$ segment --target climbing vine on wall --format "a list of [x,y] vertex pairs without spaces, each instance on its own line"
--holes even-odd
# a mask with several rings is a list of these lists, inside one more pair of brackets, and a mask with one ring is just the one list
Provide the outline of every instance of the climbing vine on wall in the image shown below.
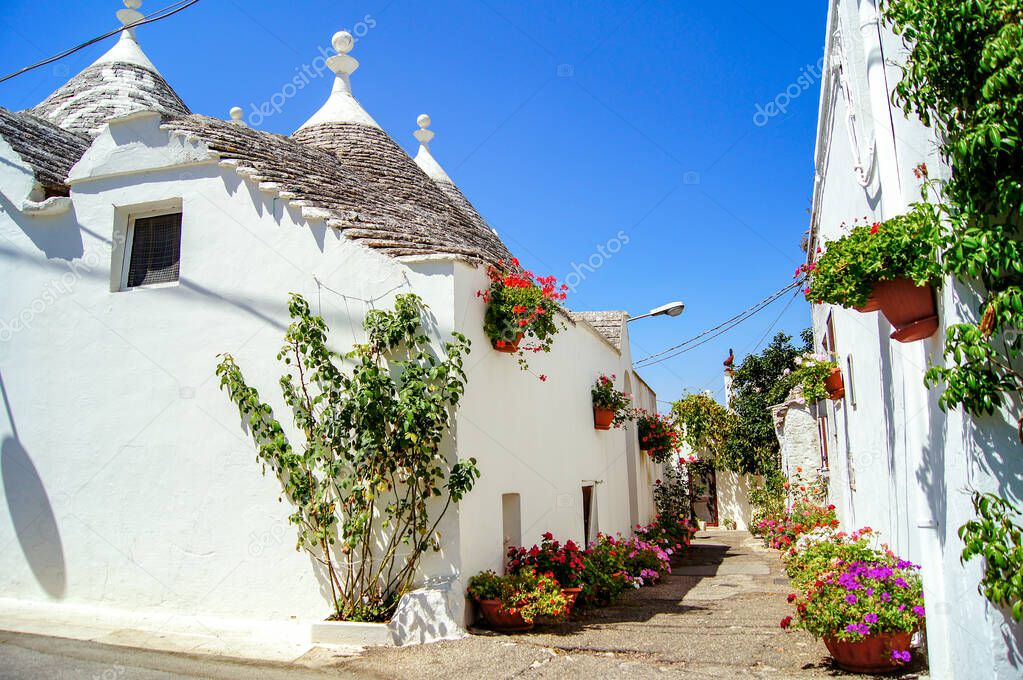
[[[973,322],[953,325],[948,329],[944,349],[947,365],[932,367],[926,375],[928,385],[943,384],[941,407],[961,407],[975,417],[992,415],[1006,406],[1019,410],[1023,378],[1018,367],[1023,341],[1023,254],[1020,231],[1023,224],[1023,3],[1019,0],[885,0],[884,17],[910,50],[894,95],[896,104],[938,130],[940,154],[953,171],[946,183],[930,182],[939,189],[946,229],[943,235],[941,265],[979,298]],[[960,528],[964,561],[982,555],[986,572],[979,589],[993,603],[1010,607],[1014,619],[1023,618],[1023,551],[1020,528],[1008,519],[1016,512],[1006,501],[990,494],[973,496],[977,517]],[[1023,442],[1023,415],[1015,414],[1019,437]],[[918,173],[929,180],[925,166]]]
[[942,407],[961,407],[975,416],[992,415],[1023,388],[1018,361],[1023,343],[1023,246],[1020,239],[1023,222],[1023,4],[1018,0],[889,0],[884,3],[884,17],[896,33],[902,36],[909,52],[894,97],[896,103],[939,131],[941,153],[952,169],[951,178],[939,188],[946,225],[941,256],[944,270],[975,291],[980,299],[974,322],[949,327],[945,343],[946,366],[932,368],[927,375],[928,384],[943,384]]
[[961,555],[964,562],[978,556],[985,560],[985,574],[978,588],[992,603],[1007,607],[1015,621],[1023,620],[1023,530],[1018,523],[1022,518],[1020,512],[1006,501],[991,494],[974,493],[973,504],[978,518],[967,523],[958,530],[965,547]]
[[470,491],[479,475],[474,459],[449,463],[440,449],[454,408],[464,392],[463,358],[469,351],[469,340],[456,332],[438,358],[420,328],[426,309],[418,295],[397,295],[394,311],[370,310],[363,321],[368,341],[343,354],[329,349],[325,320],[311,313],[306,299],[292,294],[289,307],[292,320],[277,358],[288,368],[278,382],[302,440],[294,443],[254,387],[249,385],[232,356],[224,354],[217,368],[221,386],[238,408],[258,449],[258,460],[280,480],[283,495],[295,508],[288,520],[298,528],[298,548],[307,550],[324,568],[335,605],[335,619],[373,621],[386,620],[412,585],[422,554],[440,549],[438,526],[447,509]]

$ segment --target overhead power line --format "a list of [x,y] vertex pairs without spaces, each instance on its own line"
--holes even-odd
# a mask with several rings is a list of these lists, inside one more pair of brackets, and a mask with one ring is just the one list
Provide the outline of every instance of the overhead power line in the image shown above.
[[764,309],[793,289],[797,289],[796,295],[798,295],[798,289],[803,283],[803,279],[798,279],[787,286],[764,299],[751,307],[723,322],[683,342],[634,362],[637,368],[649,366],[668,360],[702,345],[732,329]]
[[0,78],[0,84],[24,73],[57,61],[120,32],[167,18],[199,2],[199,0],[180,0],[139,20],[123,26],[71,48],[51,57],[26,67]]

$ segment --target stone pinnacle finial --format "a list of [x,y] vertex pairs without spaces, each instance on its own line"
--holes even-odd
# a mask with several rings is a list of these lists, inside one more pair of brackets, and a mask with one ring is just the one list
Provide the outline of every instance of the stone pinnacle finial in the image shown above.
[[240,107],[236,106],[230,109],[229,113],[232,120],[230,121],[234,124],[243,126],[247,126],[243,118],[244,114],[244,110]]
[[429,142],[434,138],[435,133],[427,129],[431,124],[431,120],[428,114],[422,114],[417,117],[417,123],[420,129],[414,132],[413,135],[422,145],[428,147]]
[[117,12],[117,17],[123,26],[128,26],[144,18],[144,15],[138,11],[142,3],[142,0],[123,0],[126,9],[122,9]]
[[[329,68],[341,79],[348,85],[349,76],[356,71],[359,66],[358,60],[348,54],[354,46],[355,41],[352,35],[346,31],[339,31],[333,35],[331,42],[338,54],[328,58],[326,63]],[[350,84],[348,88],[350,92]]]

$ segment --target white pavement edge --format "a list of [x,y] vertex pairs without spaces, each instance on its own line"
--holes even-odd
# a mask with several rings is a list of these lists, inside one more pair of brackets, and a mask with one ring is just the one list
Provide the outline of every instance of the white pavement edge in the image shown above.
[[7,631],[66,638],[161,651],[283,662],[294,662],[316,648],[323,648],[335,655],[357,654],[363,647],[315,644],[311,643],[310,634],[314,621],[267,621],[179,615],[156,611],[140,612],[74,604],[28,601],[0,598],[0,628]]

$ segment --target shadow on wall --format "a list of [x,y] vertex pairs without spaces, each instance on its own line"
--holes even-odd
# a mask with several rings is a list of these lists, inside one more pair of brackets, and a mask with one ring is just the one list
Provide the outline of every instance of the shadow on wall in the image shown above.
[[54,599],[62,599],[66,591],[66,571],[61,539],[50,501],[36,469],[18,437],[5,386],[0,376],[0,392],[11,428],[12,434],[5,437],[0,448],[0,467],[6,500],[13,527],[24,555],[39,585]]
[[18,438],[7,436],[2,443],[2,458],[0,465],[2,470],[3,484],[10,517],[23,553],[39,585],[53,598],[62,599],[66,590],[66,571],[61,540],[54,514],[44,487],[35,467]]

